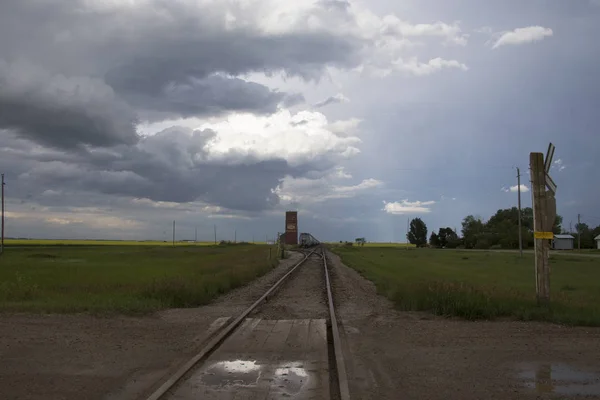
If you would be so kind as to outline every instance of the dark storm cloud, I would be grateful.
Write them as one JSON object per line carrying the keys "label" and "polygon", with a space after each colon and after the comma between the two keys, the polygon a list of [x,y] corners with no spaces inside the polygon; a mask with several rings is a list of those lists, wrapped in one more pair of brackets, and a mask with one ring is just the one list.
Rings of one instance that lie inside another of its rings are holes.
{"label": "dark storm cloud", "polygon": [[276,205],[280,199],[272,191],[286,174],[297,174],[297,168],[291,168],[284,159],[260,160],[249,158],[233,165],[226,160],[211,160],[203,148],[206,142],[214,137],[214,131],[195,131],[191,133],[187,128],[171,128],[152,136],[141,139],[137,145],[115,147],[109,152],[99,153],[82,149],[69,160],[55,161],[41,161],[32,156],[25,162],[20,162],[25,166],[15,178],[20,197],[32,196],[38,198],[46,189],[84,191],[180,203],[200,201],[235,210],[260,211]]}
{"label": "dark storm cloud", "polygon": [[[135,124],[140,116],[154,121],[164,118],[214,115],[229,111],[247,111],[255,113],[269,113],[275,111],[278,104],[288,105],[300,102],[301,95],[276,92],[260,84],[245,81],[235,76],[255,71],[269,74],[280,71],[308,79],[318,79],[326,66],[353,66],[358,64],[363,43],[355,38],[327,33],[292,31],[284,33],[269,33],[259,28],[260,16],[239,14],[238,4],[156,0],[131,4],[75,0],[57,0],[38,2],[9,0],[0,2],[0,128],[9,128],[37,142],[64,148],[72,148],[80,144],[103,146],[137,142]],[[249,20],[229,28],[225,21],[230,9]]]}
{"label": "dark storm cloud", "polygon": [[351,38],[344,38],[325,33],[320,34],[306,33],[290,33],[268,36],[251,31],[240,30],[233,33],[222,32],[218,35],[203,36],[196,30],[189,31],[190,37],[185,38],[165,39],[154,31],[140,44],[143,50],[131,49],[136,55],[120,63],[106,72],[106,80],[117,92],[130,92],[151,95],[159,93],[165,84],[186,82],[190,77],[203,78],[215,72],[223,72],[234,75],[255,71],[271,73],[283,70],[290,75],[296,75],[307,79],[318,78],[326,65],[351,66],[360,62],[357,52],[362,44]]}
{"label": "dark storm cloud", "polygon": [[61,75],[51,75],[40,69],[25,63],[9,64],[0,60],[0,128],[13,129],[24,136],[38,142],[65,148],[74,147],[80,144],[89,144],[99,146],[107,146],[124,143],[131,144],[137,142],[137,135],[134,127],[136,120],[134,111],[116,96],[112,89],[99,80],[85,77],[68,78]]}
{"label": "dark storm cloud", "polygon": [[168,115],[172,117],[187,117],[209,115],[217,115],[226,111],[250,112],[263,114],[276,112],[278,103],[293,104],[302,99],[301,95],[289,95],[285,93],[273,91],[262,85],[237,78],[230,78],[216,75],[200,79],[190,78],[186,83],[170,83],[154,96],[146,95],[142,92],[136,92],[134,88],[125,89],[121,94],[130,103],[147,111],[157,111],[161,117]]}

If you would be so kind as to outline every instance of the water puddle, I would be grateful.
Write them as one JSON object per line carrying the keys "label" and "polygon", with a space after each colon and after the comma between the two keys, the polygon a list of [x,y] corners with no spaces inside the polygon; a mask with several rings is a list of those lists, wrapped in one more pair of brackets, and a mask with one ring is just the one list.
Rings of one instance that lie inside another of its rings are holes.
{"label": "water puddle", "polygon": [[275,369],[273,380],[273,387],[279,389],[278,391],[288,395],[293,395],[299,393],[302,389],[304,385],[306,385],[309,379],[309,375],[302,364],[289,364]]}
{"label": "water puddle", "polygon": [[550,394],[552,393],[564,395],[579,395],[583,396],[600,395],[600,375],[588,372],[581,371],[566,364],[556,363],[534,363],[530,364],[522,364],[518,366],[519,376],[524,382],[526,387],[533,389],[539,394]]}
{"label": "water puddle", "polygon": [[247,360],[236,360],[234,361],[220,361],[212,364],[194,378],[196,384],[211,388],[218,391],[229,390],[233,388],[239,389],[248,388],[255,390],[259,388],[265,389],[271,393],[277,393],[283,397],[294,397],[307,388],[309,381],[313,382],[317,370],[307,370],[302,362],[289,362],[273,364]]}
{"label": "water puddle", "polygon": [[239,386],[255,386],[260,378],[261,374],[261,366],[254,361],[244,360],[236,360],[234,361],[223,361],[215,363],[207,368],[201,377],[201,381],[206,385],[216,387]]}

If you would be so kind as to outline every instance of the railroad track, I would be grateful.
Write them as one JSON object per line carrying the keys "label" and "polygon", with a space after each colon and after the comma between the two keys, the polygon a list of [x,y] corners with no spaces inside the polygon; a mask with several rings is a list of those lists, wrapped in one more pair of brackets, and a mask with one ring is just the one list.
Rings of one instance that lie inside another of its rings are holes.
{"label": "railroad track", "polygon": [[[252,360],[252,354],[246,354],[245,361],[236,360],[237,368],[244,368],[240,376],[231,375],[233,371],[223,372],[225,378],[236,379],[235,384],[218,391],[202,391],[202,386],[195,383],[198,379],[198,371],[202,371],[202,378],[215,377],[210,372],[206,372],[208,360],[216,353],[236,345],[240,348],[251,348],[253,344],[264,339],[251,329],[261,330],[261,320],[249,318],[252,314],[260,314],[260,308],[270,303],[285,302],[285,298],[280,297],[291,284],[302,268],[314,268],[315,261],[322,266],[322,278],[326,291],[327,314],[326,321],[322,319],[292,319],[263,321],[263,331],[281,345],[294,335],[299,343],[291,346],[303,347],[304,354],[310,359],[310,354],[316,355],[317,360],[293,363],[285,362],[280,365],[279,388],[288,385],[295,385],[294,398],[322,398],[326,391],[330,398],[350,400],[347,377],[337,321],[325,248],[318,245],[316,248],[300,250],[304,258],[295,265],[257,300],[229,323],[210,337],[201,350],[169,376],[148,396],[143,397],[144,400],[181,400],[207,398],[211,399],[256,398],[254,399],[289,398],[291,394],[273,391],[271,386],[278,385],[277,377],[265,378],[261,388],[254,388],[260,378],[260,372]],[[320,366],[321,376],[318,380],[323,381],[323,374],[328,373],[327,382],[321,382],[318,387],[313,386],[308,390],[302,391],[298,389],[310,379],[306,371],[316,372],[315,366]],[[277,352],[286,352],[279,347],[272,346],[271,353],[266,358],[270,360],[277,358]],[[252,395],[248,397],[248,393],[235,395],[242,387],[248,390],[252,387]],[[294,379],[290,375],[303,371]],[[295,282],[307,285],[313,282]],[[311,370],[303,364],[313,365]],[[327,334],[324,338],[325,324],[327,328]],[[325,361],[322,355],[326,348]],[[306,271],[314,275],[314,270]],[[297,353],[299,349],[292,349]]]}

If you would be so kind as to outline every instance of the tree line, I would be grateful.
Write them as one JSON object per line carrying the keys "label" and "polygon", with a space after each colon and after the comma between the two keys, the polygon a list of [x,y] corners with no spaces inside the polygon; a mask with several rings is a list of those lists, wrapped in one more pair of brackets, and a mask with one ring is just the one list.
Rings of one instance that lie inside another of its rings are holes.
{"label": "tree line", "polygon": [[[432,231],[428,238],[427,226],[423,220],[416,218],[411,221],[409,231],[407,235],[410,243],[419,247],[453,248],[484,249],[496,248],[519,249],[519,230],[518,221],[519,213],[516,207],[498,210],[489,220],[485,221],[479,217],[471,215],[464,218],[462,222],[461,236],[454,230],[448,227],[439,229],[437,233]],[[534,243],[533,230],[534,232],[533,213],[531,206],[521,210],[521,228],[523,248],[533,247]],[[581,236],[581,248],[595,248],[595,242],[594,238],[600,234],[600,225],[593,228],[584,223],[575,225],[577,233],[573,234],[576,238],[578,232]],[[556,234],[567,233],[562,227],[563,218],[557,214],[552,231]]]}

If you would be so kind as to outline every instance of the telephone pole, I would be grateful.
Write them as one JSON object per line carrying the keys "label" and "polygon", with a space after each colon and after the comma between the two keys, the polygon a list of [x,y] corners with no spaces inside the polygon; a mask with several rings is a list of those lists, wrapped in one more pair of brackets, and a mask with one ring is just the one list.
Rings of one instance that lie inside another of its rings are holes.
{"label": "telephone pole", "polygon": [[195,243],[197,243],[197,227],[195,227]]}
{"label": "telephone pole", "polygon": [[234,243],[237,243],[237,230],[234,230]]}
{"label": "telephone pole", "polygon": [[520,256],[523,257],[522,235],[522,230],[521,209],[521,188],[520,179],[521,175],[520,174],[520,170],[517,166],[518,189],[518,231],[519,229],[518,235]]}
{"label": "telephone pole", "polygon": [[578,214],[578,223],[577,227],[578,239],[578,251],[582,250],[581,249],[581,229],[580,214]]}
{"label": "telephone pole", "polygon": [[173,221],[173,226],[172,231],[173,229],[172,240],[172,244],[174,247],[175,243],[175,221]]}
{"label": "telephone pole", "polygon": [[5,219],[5,210],[4,189],[5,184],[4,179],[4,174],[1,174],[1,226],[0,247],[0,254],[3,254],[4,244],[4,239]]}
{"label": "telephone pole", "polygon": [[216,246],[217,242],[217,232],[216,223],[214,226],[214,243]]}

